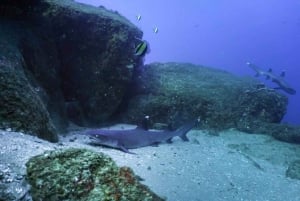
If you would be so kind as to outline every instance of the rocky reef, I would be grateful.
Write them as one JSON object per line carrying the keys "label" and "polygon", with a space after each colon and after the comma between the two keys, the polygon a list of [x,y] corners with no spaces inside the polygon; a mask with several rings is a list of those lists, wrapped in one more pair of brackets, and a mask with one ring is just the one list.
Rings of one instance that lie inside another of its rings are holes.
{"label": "rocky reef", "polygon": [[47,152],[42,155],[36,156],[30,159],[27,163],[27,178],[31,186],[31,194],[34,200],[46,200],[52,201],[62,200],[103,201],[110,200],[112,201],[125,200],[163,201],[164,200],[152,192],[145,186],[140,183],[137,176],[132,171],[129,167],[117,167],[111,158],[101,153],[97,153],[82,149],[68,149],[63,151],[55,151]]}
{"label": "rocky reef", "polygon": [[288,169],[286,171],[286,176],[293,179],[297,179],[300,180],[300,160],[296,160],[292,162],[289,165]]}
{"label": "rocky reef", "polygon": [[270,135],[279,140],[294,143],[300,143],[300,127],[280,123],[286,112],[286,108],[288,103],[288,98],[274,89],[266,87],[257,80],[251,77],[239,77],[222,70],[186,63],[153,63],[146,65],[137,72],[131,92],[131,96],[123,104],[119,109],[119,121],[138,124],[142,124],[145,116],[149,116],[149,123],[150,127],[155,127],[159,129],[162,124],[171,126],[174,129],[178,128],[184,122],[190,119],[201,117],[201,129],[207,129],[212,133],[216,133],[220,130],[231,128],[235,128],[241,131],[249,133],[258,133]]}
{"label": "rocky reef", "polygon": [[30,187],[29,186],[25,179],[24,175],[17,173],[20,171],[16,171],[17,167],[12,167],[8,164],[9,165],[0,163],[0,201],[30,201],[31,197],[28,193]]}
{"label": "rocky reef", "polygon": [[141,63],[141,59],[134,56],[134,49],[137,38],[141,38],[142,32],[127,20],[116,12],[109,11],[102,7],[95,7],[77,3],[70,0],[46,0],[14,1],[2,0],[0,7],[1,12],[0,25],[0,45],[1,49],[0,60],[0,85],[1,89],[0,100],[0,128],[23,131],[34,134],[51,141],[57,141],[57,132],[64,132],[70,120],[81,126],[97,125],[106,121],[115,111],[127,91],[127,86],[131,81],[134,68]]}
{"label": "rocky reef", "polygon": [[[0,136],[6,146],[2,146],[0,169],[0,200],[30,200],[32,195],[35,200],[164,200],[140,183],[139,178],[127,167],[118,167],[109,157],[83,149],[54,150],[64,146],[60,143],[39,147],[47,141],[38,140],[33,137],[26,141],[22,138],[23,133],[33,135],[51,142],[59,142],[59,133],[66,132],[69,122],[84,127],[98,127],[104,124],[118,122],[141,124],[145,116],[149,116],[149,128],[161,128],[167,125],[175,129],[188,120],[200,117],[202,123],[201,128],[214,132],[230,128],[234,128],[249,133],[261,133],[270,135],[279,140],[300,144],[300,128],[280,123],[285,114],[288,101],[287,97],[277,91],[264,86],[251,77],[238,77],[222,70],[186,63],[154,63],[143,65],[143,58],[134,55],[135,46],[140,42],[138,38],[142,38],[142,31],[116,12],[109,11],[103,7],[95,7],[77,3],[71,0],[1,0],[0,12]],[[291,164],[285,176],[299,179],[299,160]],[[45,150],[52,150],[31,158],[27,163],[27,175],[24,171],[27,150],[31,150],[31,156],[38,154]],[[11,131],[23,131],[17,139]],[[29,187],[25,177],[31,186],[31,195],[28,193]]]}
{"label": "rocky reef", "polygon": [[202,127],[207,128],[226,129],[243,125],[246,127],[248,123],[255,121],[273,123],[279,123],[286,112],[287,98],[273,90],[260,85],[255,79],[248,77],[237,77],[227,72],[211,68],[185,63],[151,63],[140,70],[135,82],[135,88],[133,88],[132,96],[124,108],[123,120],[131,123],[140,121],[146,115],[150,116],[153,122],[161,122],[174,123],[179,125],[188,119],[199,117],[202,119]]}
{"label": "rocky reef", "polygon": [[24,131],[52,142],[58,141],[57,133],[65,132],[69,122],[86,127],[96,127],[114,122],[122,122],[140,124],[145,116],[150,116],[150,128],[159,125],[168,125],[175,129],[188,120],[200,117],[202,121],[202,128],[219,131],[223,129],[234,128],[250,133],[255,132],[269,134],[281,140],[299,143],[299,128],[280,124],[282,119],[285,114],[288,101],[287,97],[275,90],[264,86],[256,80],[250,77],[239,77],[218,69],[185,63],[154,63],[143,66],[143,58],[134,55],[134,49],[143,33],[129,21],[116,12],[106,10],[104,7],[95,7],[82,4],[69,0],[47,0],[13,1],[3,0],[1,5],[0,56],[0,128],[10,130]]}
{"label": "rocky reef", "polygon": [[11,23],[0,21],[1,26],[0,35],[0,110],[0,128],[4,129],[24,131],[38,136],[44,139],[54,142],[58,141],[57,132],[48,112],[46,103],[43,100],[41,94],[45,94],[43,90],[33,83],[35,78],[31,77],[27,77],[28,73],[24,67],[25,63],[24,59],[18,47],[18,37],[16,32],[21,32],[19,26],[9,24]]}

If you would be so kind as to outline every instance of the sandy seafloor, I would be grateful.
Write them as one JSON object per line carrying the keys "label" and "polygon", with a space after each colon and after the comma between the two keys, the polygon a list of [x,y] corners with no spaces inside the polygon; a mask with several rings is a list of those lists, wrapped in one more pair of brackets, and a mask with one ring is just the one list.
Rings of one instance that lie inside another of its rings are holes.
{"label": "sandy seafloor", "polygon": [[[154,192],[170,201],[219,201],[223,200],[234,201],[300,201],[300,180],[286,178],[285,173],[290,162],[300,158],[300,145],[294,145],[278,141],[269,136],[254,134],[247,134],[233,130],[221,132],[217,135],[209,135],[206,131],[193,130],[188,133],[189,143],[175,137],[172,144],[161,144],[157,147],[151,146],[130,150],[137,154],[129,154],[116,150],[99,146],[89,145],[90,139],[73,131],[66,137],[61,137],[60,143],[50,143],[29,135],[19,133],[0,131],[1,163],[12,163],[16,166],[20,166],[21,170],[25,172],[25,162],[31,157],[47,150],[59,149],[71,147],[80,148],[87,148],[92,150],[106,153],[114,159],[118,165],[131,167],[137,175],[144,179],[143,183],[151,188]],[[129,125],[117,125],[118,128],[129,128]]]}

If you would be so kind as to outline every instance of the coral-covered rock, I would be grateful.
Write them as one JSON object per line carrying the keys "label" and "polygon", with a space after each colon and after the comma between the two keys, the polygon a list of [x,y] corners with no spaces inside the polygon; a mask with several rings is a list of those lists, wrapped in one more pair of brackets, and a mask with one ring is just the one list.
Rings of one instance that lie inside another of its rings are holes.
{"label": "coral-covered rock", "polygon": [[[96,7],[78,3],[68,0],[42,0],[34,6],[32,25],[34,32],[38,37],[43,39],[40,44],[46,43],[50,48],[52,43],[55,43],[56,51],[51,51],[52,57],[58,60],[59,64],[56,70],[59,74],[59,78],[57,81],[60,85],[64,98],[67,103],[69,113],[72,120],[81,125],[91,125],[105,122],[115,111],[121,102],[127,91],[127,87],[131,81],[134,67],[142,60],[134,56],[134,48],[138,40],[135,38],[141,38],[142,32],[126,19],[115,12],[109,11],[102,7]],[[34,26],[36,24],[40,25],[38,27]]]}
{"label": "coral-covered rock", "polygon": [[138,181],[138,177],[134,174],[130,168],[126,167],[119,168],[111,158],[101,153],[96,153],[82,149],[69,149],[62,151],[56,151],[46,152],[42,155],[36,156],[30,159],[27,163],[27,179],[31,185],[31,194],[34,200],[44,200],[55,201],[59,200],[94,201],[104,201],[109,200],[113,201],[124,200],[136,200],[159,201],[164,200],[158,196]]}
{"label": "coral-covered rock", "polygon": [[142,59],[134,56],[134,47],[143,33],[126,19],[115,12],[109,11],[102,7],[95,7],[74,2],[70,0],[22,0],[16,1],[2,0],[0,6],[1,14],[0,27],[0,49],[1,80],[0,115],[2,128],[10,127],[15,130],[23,130],[28,133],[32,133],[50,141],[57,141],[56,131],[64,132],[70,120],[82,126],[98,124],[107,121],[111,115],[115,113],[127,91],[127,88],[131,81],[134,68],[142,63]]}
{"label": "coral-covered rock", "polygon": [[279,123],[286,112],[287,98],[273,90],[259,85],[255,79],[238,77],[224,71],[206,67],[183,63],[152,63],[140,69],[139,75],[136,77],[135,90],[129,102],[127,109],[123,115],[123,120],[132,123],[140,122],[145,115],[149,115],[153,123],[175,123],[176,128],[188,119],[192,119],[200,116],[204,127],[221,129],[235,127],[239,124],[245,124],[254,120],[264,122]]}
{"label": "coral-covered rock", "polygon": [[292,178],[292,179],[296,179],[300,180],[300,160],[296,160],[291,163],[289,165],[288,169],[286,171],[286,176]]}
{"label": "coral-covered rock", "polygon": [[0,201],[16,201],[16,200],[20,201],[27,200],[29,201],[31,199],[29,194],[28,193],[29,189],[29,185],[26,183],[24,175],[20,174],[20,173],[15,171],[16,168],[6,164],[0,163]]}
{"label": "coral-covered rock", "polygon": [[41,138],[54,142],[58,140],[55,128],[51,120],[45,104],[42,100],[40,95],[42,91],[30,83],[30,78],[27,77],[24,67],[24,60],[17,47],[16,41],[17,36],[14,31],[18,28],[2,23],[0,33],[0,128],[5,129],[24,131],[40,137]]}

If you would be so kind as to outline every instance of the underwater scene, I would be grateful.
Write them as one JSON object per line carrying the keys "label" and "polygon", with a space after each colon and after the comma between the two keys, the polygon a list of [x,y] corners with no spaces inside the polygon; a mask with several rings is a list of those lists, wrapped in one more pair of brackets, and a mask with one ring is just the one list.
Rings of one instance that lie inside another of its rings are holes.
{"label": "underwater scene", "polygon": [[300,0],[283,1],[261,0],[244,1],[236,0],[226,1],[192,0],[186,1],[172,0],[0,0],[0,201],[300,201],[300,72],[298,68],[300,63]]}

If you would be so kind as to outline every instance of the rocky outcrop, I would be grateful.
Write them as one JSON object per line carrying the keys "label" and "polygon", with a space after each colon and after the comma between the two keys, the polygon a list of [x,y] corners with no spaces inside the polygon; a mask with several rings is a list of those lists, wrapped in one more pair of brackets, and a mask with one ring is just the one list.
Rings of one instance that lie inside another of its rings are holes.
{"label": "rocky outcrop", "polygon": [[80,4],[70,0],[47,0],[13,1],[1,0],[0,41],[1,50],[0,59],[0,85],[1,89],[0,104],[0,116],[1,128],[17,130],[23,130],[51,141],[57,141],[57,132],[64,132],[69,119],[81,126],[91,126],[105,122],[115,112],[126,93],[135,67],[141,64],[141,59],[134,56],[134,47],[142,35],[141,31],[116,12],[109,11],[102,7],[96,7]]}
{"label": "rocky outcrop", "polygon": [[152,63],[139,70],[139,74],[136,78],[133,96],[129,100],[128,105],[124,106],[125,110],[122,115],[122,120],[130,123],[141,121],[144,116],[148,115],[153,123],[162,122],[171,124],[175,123],[174,127],[181,125],[184,121],[198,117],[202,118],[202,125],[204,128],[227,129],[225,128],[247,127],[247,124],[254,121],[258,122],[279,123],[286,112],[287,98],[273,90],[260,85],[255,79],[237,77],[227,72],[211,68],[183,63]]}
{"label": "rocky outcrop", "polygon": [[161,125],[177,128],[189,119],[201,118],[201,128],[206,129],[213,133],[223,129],[234,128],[247,133],[259,133],[269,135],[279,140],[292,143],[300,143],[300,127],[280,123],[285,114],[288,101],[287,97],[270,88],[263,85],[256,80],[250,77],[238,77],[224,71],[211,68],[184,63],[152,63],[139,69],[132,90],[131,96],[119,109],[119,119],[124,122],[143,124],[145,115],[150,117],[146,120],[150,127],[161,129]]}
{"label": "rocky outcrop", "polygon": [[[142,58],[134,56],[134,49],[143,33],[127,20],[116,12],[108,11],[102,7],[96,7],[80,4],[70,0],[26,0],[15,1],[3,0],[1,5],[0,56],[0,128],[11,130],[22,130],[53,142],[58,141],[57,132],[64,132],[70,120],[80,126],[98,126],[109,121],[116,120],[139,125],[145,116],[150,116],[150,126],[159,123],[169,124],[174,128],[178,127],[184,122],[190,119],[200,117],[202,121],[202,128],[215,129],[237,128],[243,131],[268,133],[267,129],[279,126],[279,130],[286,131],[285,127],[279,124],[286,111],[287,97],[270,88],[263,86],[254,79],[237,77],[227,72],[211,68],[182,63],[155,63],[142,66]],[[298,129],[293,129],[287,135],[273,131],[271,135],[279,139],[287,141],[298,141]]]}
{"label": "rocky outcrop", "polygon": [[24,175],[20,174],[15,171],[18,168],[2,163],[0,165],[0,201],[28,201],[32,199],[28,193],[29,189],[29,186],[25,179]]}
{"label": "rocky outcrop", "polygon": [[269,135],[281,141],[285,141],[286,142],[300,144],[300,126],[294,126],[286,124],[273,123],[269,123],[260,121],[250,121],[246,123],[244,122],[237,125],[237,129],[244,132],[251,133],[257,133]]}
{"label": "rocky outcrop", "polygon": [[50,118],[46,105],[41,96],[44,92],[44,90],[35,85],[31,84],[33,80],[27,74],[23,57],[17,46],[18,36],[16,32],[20,27],[10,25],[12,24],[1,22],[0,39],[0,112],[0,128],[23,131],[31,133],[49,141],[56,142],[58,139],[55,128]]}
{"label": "rocky outcrop", "polygon": [[[138,29],[126,19],[115,12],[109,11],[102,7],[95,7],[77,3],[68,0],[60,1],[62,0],[51,1],[43,0],[34,7],[34,23],[40,26],[33,26],[34,33],[40,38],[47,38],[39,44],[45,44],[49,46],[54,43],[56,48],[51,57],[58,61],[58,67],[54,68],[59,75],[57,81],[60,85],[70,118],[78,124],[82,126],[98,125],[106,121],[115,111],[127,91],[127,87],[131,80],[134,67],[140,62],[140,58],[134,57],[134,48],[136,43],[139,42],[136,38],[141,38],[142,32]],[[37,61],[30,54],[28,57],[28,62]],[[30,44],[25,42],[25,47],[29,49],[35,49]],[[42,48],[48,50],[47,46]]]}
{"label": "rocky outcrop", "polygon": [[296,179],[300,180],[300,160],[296,160],[294,161],[289,164],[287,171],[286,169],[286,176],[292,178],[292,179]]}
{"label": "rocky outcrop", "polygon": [[27,163],[27,178],[31,186],[31,194],[34,200],[47,200],[51,201],[62,200],[93,201],[116,200],[139,200],[160,201],[164,200],[155,194],[147,187],[139,182],[137,177],[129,167],[117,167],[114,161],[109,157],[101,153],[96,153],[82,149],[70,149],[62,151],[55,151],[47,152],[42,155],[36,156],[30,159]]}

